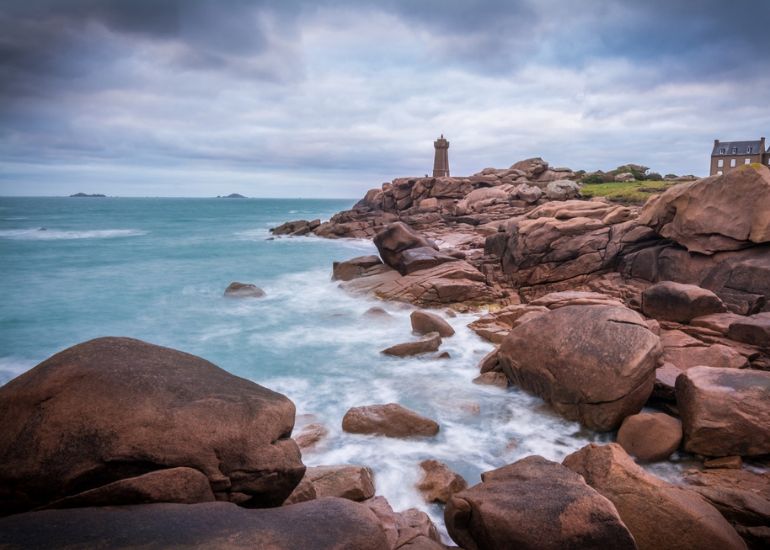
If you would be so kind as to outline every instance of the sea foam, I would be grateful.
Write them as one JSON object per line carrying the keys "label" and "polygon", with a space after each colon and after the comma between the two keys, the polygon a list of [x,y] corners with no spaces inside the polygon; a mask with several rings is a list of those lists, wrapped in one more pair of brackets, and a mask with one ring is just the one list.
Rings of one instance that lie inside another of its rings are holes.
{"label": "sea foam", "polygon": [[127,237],[131,237],[145,235],[145,231],[134,229],[115,229],[93,230],[78,231],[74,230],[62,230],[50,229],[39,227],[40,228],[25,229],[0,230],[0,238],[15,240],[58,240],[81,239],[101,239]]}

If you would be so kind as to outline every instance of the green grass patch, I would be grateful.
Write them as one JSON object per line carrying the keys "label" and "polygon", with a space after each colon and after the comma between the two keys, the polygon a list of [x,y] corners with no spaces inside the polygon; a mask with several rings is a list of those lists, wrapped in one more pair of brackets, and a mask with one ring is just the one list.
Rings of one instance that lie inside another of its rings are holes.
{"label": "green grass patch", "polygon": [[589,183],[583,184],[581,191],[582,196],[590,198],[595,197],[605,197],[612,201],[627,204],[643,204],[648,198],[654,194],[660,193],[680,182],[666,181],[635,181],[629,182]]}

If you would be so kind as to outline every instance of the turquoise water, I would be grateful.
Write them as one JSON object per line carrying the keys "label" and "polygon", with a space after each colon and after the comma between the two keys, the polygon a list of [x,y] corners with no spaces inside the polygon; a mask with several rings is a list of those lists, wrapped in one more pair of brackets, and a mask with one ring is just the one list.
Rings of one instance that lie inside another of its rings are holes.
{"label": "turquoise water", "polygon": [[[427,511],[441,527],[441,509],[425,504],[413,486],[420,476],[418,461],[435,457],[464,475],[471,484],[478,482],[480,473],[534,453],[558,460],[596,437],[553,415],[541,401],[514,389],[506,391],[472,384],[479,361],[492,348],[465,327],[475,317],[463,314],[449,320],[458,332],[441,346],[453,356],[445,361],[422,358],[400,359],[381,356],[380,349],[410,339],[409,307],[346,294],[330,280],[332,261],[377,252],[369,241],[308,238],[270,238],[268,228],[290,219],[328,218],[335,212],[351,206],[354,201],[322,200],[63,198],[0,198],[0,385],[63,348],[101,335],[130,336],[197,354],[232,372],[286,394],[297,404],[298,427],[311,421],[325,424],[330,436],[303,458],[310,465],[350,463],[369,465],[375,472],[377,488],[397,510],[415,506]],[[439,421],[441,432],[435,439],[403,440],[344,434],[339,424],[349,406],[397,401]],[[267,292],[265,299],[223,299],[223,289],[232,281],[255,283]],[[393,316],[375,322],[361,315],[372,305],[384,306]]]}

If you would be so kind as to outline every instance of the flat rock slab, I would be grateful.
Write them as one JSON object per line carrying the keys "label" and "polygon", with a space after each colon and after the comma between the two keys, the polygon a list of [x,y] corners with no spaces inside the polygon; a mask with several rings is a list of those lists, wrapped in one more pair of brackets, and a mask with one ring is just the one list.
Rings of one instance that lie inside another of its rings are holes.
{"label": "flat rock slab", "polygon": [[458,545],[468,550],[521,548],[534,549],[587,548],[635,549],[634,540],[611,502],[586,484],[581,477],[563,466],[538,456],[531,456],[510,465],[482,474],[483,482],[453,495],[445,508],[445,520],[449,534]]}
{"label": "flat rock slab", "polygon": [[190,505],[176,504],[155,504],[126,507],[86,508],[32,512],[0,519],[0,546],[5,550],[47,550],[51,548],[72,549],[94,548],[164,550],[169,548],[190,549],[265,549],[276,550],[362,548],[377,550],[391,550],[377,518],[366,506],[339,498],[326,498],[289,506],[267,509],[245,509],[231,503],[217,502]]}
{"label": "flat rock slab", "polygon": [[762,313],[734,321],[730,324],[728,331],[728,337],[737,341],[766,348],[770,348],[770,313]]}
{"label": "flat rock slab", "polygon": [[350,433],[381,435],[391,437],[435,436],[439,430],[439,425],[434,421],[402,406],[394,403],[356,407],[349,409],[343,417],[342,426],[343,430]]}
{"label": "flat rock slab", "polygon": [[684,447],[687,451],[708,456],[754,456],[770,453],[770,371],[723,369],[704,367],[693,367],[676,379],[676,396],[684,431]]}
{"label": "flat rock slab", "polygon": [[378,256],[373,255],[365,256],[356,257],[349,260],[337,262],[333,262],[333,269],[332,280],[347,281],[363,276],[369,269],[382,265],[382,262]]}

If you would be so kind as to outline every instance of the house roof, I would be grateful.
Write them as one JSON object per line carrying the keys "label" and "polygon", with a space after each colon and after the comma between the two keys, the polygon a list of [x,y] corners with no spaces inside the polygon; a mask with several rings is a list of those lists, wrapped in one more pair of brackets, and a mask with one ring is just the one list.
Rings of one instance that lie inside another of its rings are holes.
{"label": "house roof", "polygon": [[[761,141],[759,140],[753,140],[751,141],[747,141],[717,142],[712,151],[712,156],[723,156],[734,155],[757,154],[762,152]],[[719,153],[721,149],[725,149],[723,153]],[[736,149],[735,153],[732,149]]]}

